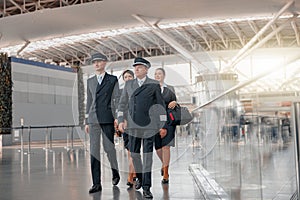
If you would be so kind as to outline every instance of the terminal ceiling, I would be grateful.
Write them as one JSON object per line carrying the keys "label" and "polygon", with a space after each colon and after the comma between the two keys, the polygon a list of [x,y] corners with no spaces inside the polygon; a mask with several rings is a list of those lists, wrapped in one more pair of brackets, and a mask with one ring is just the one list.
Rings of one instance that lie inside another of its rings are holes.
{"label": "terminal ceiling", "polygon": [[[290,1],[282,0],[227,0],[222,2],[215,0],[190,0],[186,1],[178,0],[151,1],[141,0],[52,0],[2,0],[0,4],[0,51],[8,51],[12,55],[27,59],[32,59],[44,62],[64,63],[84,65],[94,51],[105,53],[112,61],[125,61],[137,56],[152,57],[178,54],[178,49],[174,48],[174,45],[162,38],[150,27],[138,20],[136,16],[140,17],[150,24],[156,24],[167,36],[175,41],[188,52],[192,53],[203,51],[207,52],[237,50],[242,48]],[[298,13],[300,0],[296,0],[292,5],[288,7],[263,35],[259,38],[258,42],[284,24],[287,25],[267,41],[260,46],[270,48],[293,47],[300,47],[299,31],[300,27],[300,17],[295,17]],[[295,19],[289,20],[294,14]],[[78,39],[78,35],[84,36]]]}

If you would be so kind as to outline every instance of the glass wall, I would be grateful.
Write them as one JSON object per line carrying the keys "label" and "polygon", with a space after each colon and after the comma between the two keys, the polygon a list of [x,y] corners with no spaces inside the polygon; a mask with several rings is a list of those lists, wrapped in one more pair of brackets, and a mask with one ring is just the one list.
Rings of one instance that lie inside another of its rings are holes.
{"label": "glass wall", "polygon": [[[248,93],[244,91],[242,87],[227,93],[228,89],[238,85],[237,77],[233,74],[219,74],[214,77],[211,75],[198,76],[197,88],[204,88],[197,94],[200,98],[200,105],[205,103],[208,99],[215,99],[209,104],[194,110],[194,114],[195,118],[192,124],[194,147],[194,152],[198,159],[199,169],[203,167],[206,171],[206,176],[215,181],[217,185],[215,193],[218,194],[222,189],[230,199],[290,199],[296,191],[295,152],[291,119],[291,101],[286,101],[291,98],[297,93],[288,91],[274,92],[270,91]],[[204,185],[203,192],[207,191],[204,181]],[[218,98],[219,94],[223,97]]]}
{"label": "glass wall", "polygon": [[230,105],[223,107],[218,105],[225,104],[226,97],[216,102],[211,106],[200,109],[195,112],[195,118],[192,124],[194,143],[194,151],[198,158],[198,164],[204,167],[208,172],[210,177],[212,177],[227,194],[232,199],[289,199],[296,190],[295,162],[293,134],[290,124],[290,115],[283,115],[281,111],[275,115],[257,112],[251,112],[242,113],[238,111],[242,108],[234,105]]}

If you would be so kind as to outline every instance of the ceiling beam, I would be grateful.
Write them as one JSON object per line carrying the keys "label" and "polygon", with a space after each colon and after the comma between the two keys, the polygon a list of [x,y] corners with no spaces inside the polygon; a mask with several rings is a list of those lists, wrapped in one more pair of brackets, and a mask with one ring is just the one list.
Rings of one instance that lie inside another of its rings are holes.
{"label": "ceiling beam", "polygon": [[[259,30],[258,26],[256,25],[255,21],[252,21],[248,20],[248,22],[247,20],[248,24],[252,30],[255,34],[258,34]],[[263,38],[261,36],[256,39],[259,41]]]}
{"label": "ceiling beam", "polygon": [[175,40],[169,36],[161,29],[159,27],[157,24],[151,24],[138,15],[134,15],[132,16],[145,25],[151,28],[154,33],[163,40],[171,46],[183,56],[187,61],[192,62],[193,66],[198,73],[209,72],[214,71],[217,69],[212,69],[208,67],[198,60],[198,58],[192,54],[192,53],[187,50],[180,44]]}
{"label": "ceiling beam", "polygon": [[[88,58],[89,59],[91,56],[89,52],[91,51],[88,51],[84,48],[73,47],[73,46],[69,44],[66,44],[64,45],[72,49],[73,51],[72,50],[71,54],[76,56],[75,57],[78,61],[82,60],[75,54],[78,52],[82,53],[84,57],[84,62],[83,60],[84,64]],[[101,50],[99,48],[97,52],[99,52],[103,54],[105,53]]]}
{"label": "ceiling beam", "polygon": [[57,60],[62,60],[60,59],[64,60],[65,59],[60,56],[62,55],[56,54],[52,53],[54,52],[47,51],[43,49],[38,50],[42,52],[45,54],[51,55],[50,56],[50,58],[54,58],[52,57],[57,58],[59,59]]}
{"label": "ceiling beam", "polygon": [[[66,55],[70,55],[71,57],[75,55],[72,55],[72,53],[66,51],[62,51],[61,49],[55,47],[51,47],[55,50],[55,54],[61,58],[64,62],[68,62],[69,63],[66,59],[65,57]],[[56,52],[58,51],[62,53],[62,54]],[[53,52],[52,53],[53,55]]]}
{"label": "ceiling beam", "polygon": [[257,43],[246,51],[241,55],[234,60],[234,63],[231,63],[231,68],[232,66],[234,71],[236,68],[236,64],[241,60],[247,56],[254,50],[258,48],[264,44],[269,40],[277,33],[284,29],[287,25],[291,23],[291,21],[295,20],[297,17],[297,15],[295,15],[295,16],[289,19],[282,24],[278,27],[272,32],[265,37],[259,42]]}
{"label": "ceiling beam", "polygon": [[60,0],[60,5],[62,8],[62,3],[65,5],[69,6],[69,3],[68,2],[64,0]]}
{"label": "ceiling beam", "polygon": [[[42,62],[42,60],[47,59],[48,59],[48,56],[46,56],[43,54],[38,54],[35,52],[28,52],[24,53],[27,55],[27,60],[29,56],[30,57],[35,57],[40,61]],[[22,58],[24,56],[23,54]]]}
{"label": "ceiling beam", "polygon": [[[81,44],[97,52],[100,52],[101,50],[98,48],[92,46],[82,41],[78,43]],[[102,53],[103,53],[104,52],[102,52]]]}
{"label": "ceiling beam", "polygon": [[291,25],[294,31],[297,43],[298,46],[300,46],[299,30],[297,26],[295,21],[293,21],[292,20]]}
{"label": "ceiling beam", "polygon": [[245,38],[241,30],[235,22],[229,22],[228,24],[229,26],[238,37],[242,46],[245,46]]}
{"label": "ceiling beam", "polygon": [[116,49],[117,48],[115,48],[110,44],[111,45],[106,44],[103,42],[97,39],[95,39],[93,40],[100,44],[113,51],[119,56],[123,59],[123,55],[120,54]]}
{"label": "ceiling beam", "polygon": [[188,27],[182,27],[182,30],[183,28],[185,34],[190,38],[192,45],[193,51],[203,50],[202,46],[200,44],[197,40],[195,36],[191,33],[191,31],[186,28]]}
{"label": "ceiling beam", "polygon": [[21,13],[26,12],[24,13],[28,12],[25,7],[25,4],[23,9],[18,3],[17,3],[13,0],[9,0],[12,4],[16,6],[21,12]]}
{"label": "ceiling beam", "polygon": [[212,24],[209,24],[209,26],[213,31],[214,32],[216,33],[218,37],[222,40],[223,43],[225,48],[227,49],[228,47],[228,41],[225,36],[225,34],[221,29],[220,27]]}
{"label": "ceiling beam", "polygon": [[126,38],[137,45],[142,47],[145,52],[149,55],[151,55],[151,53],[146,46],[143,41],[141,41],[139,37],[138,38],[136,34],[135,38],[136,39],[134,39],[128,35],[126,34],[125,34],[122,36]]}
{"label": "ceiling beam", "polygon": [[193,30],[197,34],[203,39],[210,51],[212,51],[212,46],[211,41],[208,41],[207,37],[208,37],[206,33],[202,30],[200,29],[203,27],[197,26],[200,28],[198,29],[197,30],[195,26],[190,26]]}
{"label": "ceiling beam", "polygon": [[128,43],[126,44],[125,44],[122,42],[118,40],[113,37],[109,38],[116,43],[124,47],[130,51],[136,58],[137,56],[136,52],[133,51]]}
{"label": "ceiling beam", "polygon": [[[64,46],[66,46],[70,48],[76,52],[81,51],[79,52],[83,52],[83,50],[78,48],[79,47],[75,47],[68,43],[64,44]],[[89,55],[88,53],[87,55]]]}
{"label": "ceiling beam", "polygon": [[[161,45],[157,39],[153,38],[153,36],[149,36],[149,33],[148,35],[145,33],[141,32],[140,34],[154,45],[160,49],[163,53],[164,54],[166,54],[165,50],[161,47]],[[151,56],[151,51],[150,54]]]}
{"label": "ceiling beam", "polygon": [[[84,61],[83,61],[75,54],[72,55],[78,60],[76,61],[78,61],[83,65],[85,65],[86,64],[84,59]],[[69,62],[69,64],[70,64],[70,63]]]}
{"label": "ceiling beam", "polygon": [[77,53],[70,52],[72,53],[65,51],[67,50],[62,50],[56,47],[51,47],[54,49],[60,52],[61,52],[64,56],[61,56],[61,54],[58,55],[64,60],[64,61],[69,63],[70,64],[65,58],[64,55],[65,56],[65,55],[70,55],[71,57],[75,57],[82,65],[86,64],[75,54]]}
{"label": "ceiling beam", "polygon": [[237,62],[237,61],[241,55],[242,56],[245,52],[247,52],[250,47],[254,45],[258,38],[262,36],[271,25],[274,24],[279,17],[293,4],[294,4],[294,0],[290,0],[289,2],[285,4],[273,18],[257,33],[242,49],[233,57],[229,63],[229,66],[226,68],[230,68],[234,67]]}
{"label": "ceiling beam", "polygon": [[[26,43],[17,51],[17,55],[21,55],[20,54],[30,43],[30,41],[26,41]],[[1,36],[0,38],[1,40]]]}
{"label": "ceiling beam", "polygon": [[36,0],[35,2],[35,6],[36,10],[44,9],[44,7],[40,4],[40,0]]}
{"label": "ceiling beam", "polygon": [[191,36],[185,33],[183,33],[177,29],[175,28],[172,29],[185,40],[187,41],[192,49],[195,50],[194,44],[193,43],[191,39]]}
{"label": "ceiling beam", "polygon": [[[84,61],[77,56],[78,50],[77,48],[77,51],[68,51],[68,54],[64,54],[67,55],[71,56],[72,60],[73,63],[73,57],[74,58],[78,61],[83,65],[87,64],[85,62],[85,58],[84,56]],[[82,51],[80,51],[82,54],[90,55],[87,53],[86,52],[85,50],[83,54]],[[57,49],[59,51],[63,53],[64,50],[67,51],[64,49],[65,50]],[[72,63],[71,63],[67,61],[67,63],[71,65]],[[71,48],[70,45],[69,47]]]}
{"label": "ceiling beam", "polygon": [[[280,34],[278,32],[274,35],[276,35],[276,39],[279,47],[280,45],[281,47],[281,43],[282,45]],[[277,26],[274,24],[272,24],[271,27],[273,31],[276,30]]]}

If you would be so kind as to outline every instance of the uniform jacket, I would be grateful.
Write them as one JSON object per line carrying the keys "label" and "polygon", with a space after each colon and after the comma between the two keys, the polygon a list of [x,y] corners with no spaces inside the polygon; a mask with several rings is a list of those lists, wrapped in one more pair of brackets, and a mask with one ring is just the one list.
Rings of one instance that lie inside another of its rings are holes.
{"label": "uniform jacket", "polygon": [[163,98],[165,102],[166,108],[167,109],[169,103],[173,101],[176,101],[176,97],[174,87],[169,85],[166,86],[168,87],[164,87],[162,94]]}
{"label": "uniform jacket", "polygon": [[166,120],[166,113],[164,100],[162,96],[160,87],[159,83],[155,80],[146,77],[145,81],[140,88],[136,79],[127,81],[122,92],[119,103],[118,110],[118,121],[123,122],[125,117],[124,113],[127,113],[126,117],[128,122],[128,129],[139,129],[152,130],[150,131],[156,130],[156,131],[164,125]]}
{"label": "uniform jacket", "polygon": [[86,115],[86,124],[93,123],[103,123],[101,124],[113,123],[116,116],[116,105],[119,100],[120,93],[119,90],[119,86],[117,77],[106,73],[105,74],[100,86],[96,75],[92,77],[87,80],[87,92]]}
{"label": "uniform jacket", "polygon": [[[168,104],[173,101],[174,101],[178,100],[176,99],[175,90],[173,86],[167,85],[166,86],[168,87],[164,87],[163,90],[162,95],[165,102],[166,108],[167,111],[168,109]],[[166,128],[167,124],[163,127]]]}

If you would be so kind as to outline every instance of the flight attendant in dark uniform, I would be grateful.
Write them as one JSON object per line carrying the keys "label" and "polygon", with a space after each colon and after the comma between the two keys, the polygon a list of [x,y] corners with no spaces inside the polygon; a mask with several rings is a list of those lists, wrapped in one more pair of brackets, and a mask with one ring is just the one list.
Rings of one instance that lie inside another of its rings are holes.
{"label": "flight attendant in dark uniform", "polygon": [[[137,57],[134,61],[134,70],[136,79],[127,81],[121,95],[118,107],[118,114],[119,130],[123,133],[125,128],[129,138],[129,144],[128,144],[131,156],[133,160],[134,167],[136,172],[137,180],[135,185],[135,189],[143,188],[143,196],[146,198],[154,198],[150,190],[151,186],[151,176],[153,157],[153,153],[154,137],[156,134],[166,122],[166,114],[164,101],[161,92],[160,86],[158,81],[151,79],[147,77],[148,70],[151,66],[150,62],[143,58]],[[143,161],[142,161],[140,152],[142,143],[143,145]],[[125,125],[124,120],[127,120],[127,128]]]}
{"label": "flight attendant in dark uniform", "polygon": [[[175,133],[176,125],[170,125],[166,124],[163,128],[167,130],[166,131],[162,131],[155,136],[155,146],[156,152],[162,163],[161,174],[163,176],[162,183],[166,185],[169,181],[169,174],[170,152],[170,148],[171,146],[175,147]],[[162,68],[157,68],[155,72],[155,78],[160,84],[163,98],[164,98],[166,109],[174,109],[177,104],[176,101],[176,97],[174,87],[166,84],[164,82],[166,74],[164,69]]]}

